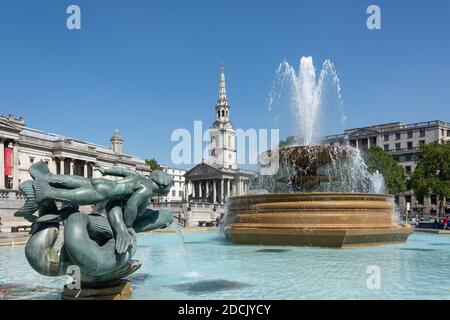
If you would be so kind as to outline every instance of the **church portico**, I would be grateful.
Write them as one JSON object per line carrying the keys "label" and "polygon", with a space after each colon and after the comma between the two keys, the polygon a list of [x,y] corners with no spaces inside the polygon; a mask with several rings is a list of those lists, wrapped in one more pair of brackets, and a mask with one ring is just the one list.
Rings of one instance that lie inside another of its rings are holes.
{"label": "church portico", "polygon": [[[247,190],[249,176],[252,174],[247,172],[245,173],[249,175],[245,180],[241,177],[231,176],[223,174],[215,175],[210,176],[211,170],[218,169],[213,167],[207,168],[208,164],[204,163],[203,164],[195,167],[191,170],[187,172],[185,177],[187,178],[185,187],[187,196],[189,201],[219,204],[223,204],[228,197],[245,194]],[[198,172],[195,171],[200,170],[200,177]]]}

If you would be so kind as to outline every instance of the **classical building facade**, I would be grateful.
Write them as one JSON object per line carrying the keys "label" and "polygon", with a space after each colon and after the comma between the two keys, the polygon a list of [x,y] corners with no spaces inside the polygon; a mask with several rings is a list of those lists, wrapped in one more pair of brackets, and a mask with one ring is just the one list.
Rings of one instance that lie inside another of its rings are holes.
{"label": "classical building facade", "polygon": [[165,166],[161,166],[162,171],[172,176],[174,183],[167,195],[161,199],[166,202],[179,202],[186,201],[185,178],[184,176],[187,171],[188,170],[176,168],[172,168]]}
{"label": "classical building facade", "polygon": [[242,169],[237,167],[236,136],[233,126],[230,120],[230,107],[227,96],[224,68],[221,67],[219,86],[219,94],[215,108],[215,120],[210,130],[210,147],[208,151],[208,158],[195,166],[185,174],[187,199],[199,202],[210,203],[224,203],[227,197],[234,195],[241,195],[247,193],[249,186],[249,180],[253,174],[251,170]]}
{"label": "classical building facade", "polygon": [[18,189],[21,182],[32,179],[27,171],[32,164],[41,161],[46,162],[51,172],[55,174],[67,174],[88,177],[101,177],[100,173],[94,170],[95,165],[106,167],[119,166],[140,172],[145,175],[149,175],[150,171],[144,160],[127,154],[123,154],[123,139],[118,130],[113,133],[110,139],[110,147],[103,146],[55,134],[48,133],[27,127],[23,118],[11,116],[0,116],[0,215],[3,221],[11,219],[13,213],[23,199]]}
{"label": "classical building facade", "polygon": [[[363,151],[373,146],[379,147],[391,155],[400,165],[404,167],[406,174],[411,174],[414,170],[416,166],[415,158],[420,152],[420,146],[437,141],[441,143],[450,143],[450,123],[436,120],[432,121],[409,124],[403,124],[399,122],[383,124],[359,128],[345,130],[343,134],[328,136],[324,138],[323,143],[333,145],[349,143],[352,146],[358,148]],[[435,196],[423,199],[416,198],[411,190],[396,196],[396,201],[402,209],[409,208],[422,210],[426,213],[431,213],[436,212],[438,202]]]}

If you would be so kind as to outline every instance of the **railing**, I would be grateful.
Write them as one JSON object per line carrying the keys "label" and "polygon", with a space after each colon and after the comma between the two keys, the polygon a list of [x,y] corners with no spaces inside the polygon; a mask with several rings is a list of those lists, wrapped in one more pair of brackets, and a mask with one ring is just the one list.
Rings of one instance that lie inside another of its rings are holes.
{"label": "railing", "polygon": [[214,209],[212,208],[220,209],[224,209],[225,205],[221,204],[203,203],[188,201],[190,202],[184,201],[175,201],[173,202],[167,202],[151,203],[149,204],[153,207],[157,207],[178,208],[182,208],[186,207],[197,208],[209,208]]}
{"label": "railing", "polygon": [[414,147],[412,148],[403,148],[395,149],[397,148],[385,150],[383,151],[394,153],[399,152],[397,153],[410,152],[416,153],[421,151],[420,147]]}
{"label": "railing", "polygon": [[177,224],[183,227],[186,227],[187,223],[187,219],[181,218],[181,214],[177,215],[179,216],[174,216],[174,219],[177,220]]}
{"label": "railing", "polygon": [[[430,121],[409,124],[405,124],[397,123],[391,125],[387,124],[386,126],[380,125],[369,126],[350,129],[344,131],[348,133],[352,132],[356,130],[367,129],[376,129],[380,133],[388,131],[407,129],[413,129],[427,127],[436,126],[440,125],[450,127],[450,123],[438,120]],[[333,135],[328,135],[322,138],[325,140],[330,140],[335,139],[344,138],[345,134],[337,134]]]}

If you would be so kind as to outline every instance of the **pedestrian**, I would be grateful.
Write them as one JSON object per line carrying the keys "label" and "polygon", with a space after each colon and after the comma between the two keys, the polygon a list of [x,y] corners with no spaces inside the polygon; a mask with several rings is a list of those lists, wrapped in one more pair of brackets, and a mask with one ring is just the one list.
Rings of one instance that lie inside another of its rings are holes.
{"label": "pedestrian", "polygon": [[443,221],[443,229],[445,230],[447,229],[448,221],[448,216],[444,216]]}

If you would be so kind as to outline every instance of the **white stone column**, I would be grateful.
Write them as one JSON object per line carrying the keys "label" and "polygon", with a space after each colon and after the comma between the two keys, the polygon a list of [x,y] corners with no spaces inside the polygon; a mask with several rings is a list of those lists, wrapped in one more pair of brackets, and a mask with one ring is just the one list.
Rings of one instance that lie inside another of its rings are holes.
{"label": "white stone column", "polygon": [[87,178],[88,176],[88,167],[87,162],[84,162],[83,175],[83,176]]}
{"label": "white stone column", "polygon": [[60,175],[64,175],[65,173],[65,164],[64,157],[60,157],[60,169],[59,173]]}
{"label": "white stone column", "polygon": [[220,202],[221,204],[224,200],[224,181],[222,177],[221,182],[221,193]]}
{"label": "white stone column", "polygon": [[56,158],[53,158],[50,160],[49,167],[52,174],[57,174],[57,169]]}
{"label": "white stone column", "polygon": [[215,180],[213,180],[213,204],[217,202],[217,194],[216,185],[217,181]]}
{"label": "white stone column", "polygon": [[0,189],[5,189],[5,178],[4,161],[4,141],[1,137],[0,140]]}
{"label": "white stone column", "polygon": [[206,192],[207,202],[209,199],[209,180],[207,180],[206,183]]}
{"label": "white stone column", "polygon": [[196,184],[195,182],[191,182],[192,184],[192,191],[193,199],[196,199]]}
{"label": "white stone column", "polygon": [[69,174],[72,175],[73,175],[74,171],[74,161],[73,159],[69,159]]}
{"label": "white stone column", "polygon": [[230,189],[230,184],[231,186],[230,181],[230,179],[227,179],[227,198],[230,197],[231,194]]}
{"label": "white stone column", "polygon": [[191,181],[187,181],[186,184],[187,182],[187,190],[188,188],[187,193],[186,200],[189,200],[189,195],[193,194],[192,193],[192,185]]}
{"label": "white stone column", "polygon": [[199,181],[199,198],[202,198],[203,197],[202,186],[202,181]]}
{"label": "white stone column", "polygon": [[18,141],[14,141],[13,144],[13,183],[12,188],[14,189],[18,189],[19,185],[19,152],[18,148],[19,146]]}

